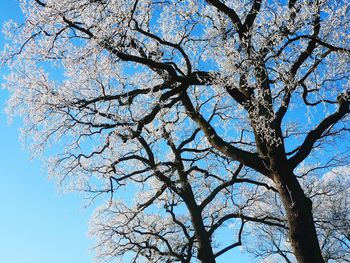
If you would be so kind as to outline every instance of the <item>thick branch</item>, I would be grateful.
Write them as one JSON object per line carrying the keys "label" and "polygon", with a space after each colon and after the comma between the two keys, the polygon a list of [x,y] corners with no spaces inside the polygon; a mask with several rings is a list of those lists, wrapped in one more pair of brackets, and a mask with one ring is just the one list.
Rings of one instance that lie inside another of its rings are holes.
{"label": "thick branch", "polygon": [[223,3],[221,1],[215,0],[206,0],[206,2],[215,7],[221,12],[227,15],[231,20],[235,26],[239,33],[241,39],[242,37],[243,39],[243,26],[241,21],[239,17],[235,11],[227,6]]}
{"label": "thick branch", "polygon": [[255,0],[252,7],[247,16],[244,23],[243,28],[243,33],[246,33],[250,31],[257,15],[259,12],[261,5],[262,0]]}
{"label": "thick branch", "polygon": [[226,142],[217,134],[215,130],[204,118],[200,113],[195,110],[190,99],[187,94],[188,93],[182,92],[181,99],[186,109],[188,116],[199,126],[206,136],[208,141],[213,147],[227,156],[259,172],[264,175],[268,176],[269,174],[263,162],[256,153],[251,153],[235,147],[230,144]]}
{"label": "thick branch", "polygon": [[186,93],[184,92],[181,96],[182,101],[186,109],[188,115],[201,129],[205,134],[207,139],[212,146],[227,156],[267,176],[270,175],[269,174],[263,162],[256,153],[252,153],[235,147],[225,141],[217,134],[215,130],[204,118],[200,113],[195,110],[190,99]]}

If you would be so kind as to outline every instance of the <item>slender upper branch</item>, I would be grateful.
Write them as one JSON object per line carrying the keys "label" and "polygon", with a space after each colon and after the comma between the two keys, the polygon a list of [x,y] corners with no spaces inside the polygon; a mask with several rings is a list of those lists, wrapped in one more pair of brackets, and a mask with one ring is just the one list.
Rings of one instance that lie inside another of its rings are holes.
{"label": "slender upper branch", "polygon": [[309,155],[312,150],[315,143],[321,138],[325,131],[341,120],[344,116],[350,112],[349,106],[350,104],[349,100],[348,95],[342,95],[338,97],[338,101],[339,105],[338,111],[330,115],[321,121],[316,128],[310,131],[307,135],[304,141],[300,147],[297,153],[289,159],[290,164],[293,169],[303,161]]}
{"label": "slender upper branch", "polygon": [[240,164],[236,171],[234,173],[231,179],[230,180],[223,183],[214,189],[203,201],[200,205],[200,209],[203,210],[207,204],[208,205],[211,202],[220,191],[229,186],[234,184],[238,175],[242,169],[244,165]]}
{"label": "slender upper branch", "polygon": [[242,235],[245,222],[242,218],[241,222],[241,226],[238,233],[238,241],[226,247],[219,251],[220,252],[215,253],[215,258],[220,256],[221,255],[234,248],[242,245]]}

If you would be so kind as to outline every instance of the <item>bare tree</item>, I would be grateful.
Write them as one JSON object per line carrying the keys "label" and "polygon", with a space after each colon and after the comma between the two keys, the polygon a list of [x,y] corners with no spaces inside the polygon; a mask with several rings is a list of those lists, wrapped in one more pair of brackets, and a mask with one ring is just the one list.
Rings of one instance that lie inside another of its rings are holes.
{"label": "bare tree", "polygon": [[[22,26],[9,21],[4,30],[11,42],[5,49],[3,60],[10,68],[6,86],[12,93],[8,106],[9,113],[21,115],[25,122],[24,134],[35,151],[41,151],[56,142],[63,150],[51,160],[51,174],[71,188],[110,196],[107,204],[97,212],[93,232],[98,238],[101,257],[131,255],[135,261],[142,258],[157,262],[190,262],[194,257],[203,262],[215,262],[215,258],[243,243],[245,224],[266,241],[265,245],[248,249],[263,257],[279,254],[288,263],[296,259],[299,263],[322,262],[334,260],[349,261],[349,226],[344,224],[348,218],[349,185],[347,180],[333,180],[334,186],[321,175],[327,171],[346,167],[348,146],[344,143],[348,139],[349,121],[350,4],[346,1],[309,0],[291,1],[147,0],[60,0],[29,0],[20,2],[27,21]],[[233,224],[236,237],[229,245],[216,245],[220,240],[219,230]],[[123,188],[137,197],[132,203],[127,199],[116,201]]]}

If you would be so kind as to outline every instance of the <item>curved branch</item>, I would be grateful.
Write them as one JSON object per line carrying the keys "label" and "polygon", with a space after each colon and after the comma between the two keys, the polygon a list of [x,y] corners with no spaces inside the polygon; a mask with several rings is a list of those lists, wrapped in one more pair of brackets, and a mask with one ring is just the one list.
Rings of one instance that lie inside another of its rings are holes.
{"label": "curved branch", "polygon": [[215,258],[220,256],[221,255],[234,248],[242,245],[242,235],[245,222],[242,218],[242,221],[240,229],[238,233],[238,241],[228,246],[216,253],[214,255]]}
{"label": "curved branch", "polygon": [[211,235],[225,222],[230,219],[240,218],[246,221],[256,222],[259,223],[266,224],[266,225],[279,227],[284,229],[288,229],[287,227],[281,219],[269,216],[257,217],[253,217],[241,214],[242,213],[232,213],[226,215],[222,217],[214,224],[212,226],[209,230],[208,233]]}
{"label": "curved branch", "polygon": [[240,38],[243,38],[243,26],[241,21],[239,17],[235,11],[220,1],[218,0],[206,0],[206,2],[213,6],[217,8],[217,10],[227,15],[231,20],[235,26],[238,31]]}
{"label": "curved branch", "polygon": [[235,182],[237,177],[241,170],[242,170],[243,166],[241,163],[234,173],[231,179],[230,180],[223,183],[214,189],[208,196],[208,197],[203,200],[199,207],[202,210],[214,199],[219,192],[229,186],[233,185]]}
{"label": "curved branch", "polygon": [[196,111],[190,99],[184,91],[181,96],[181,99],[186,109],[188,115],[202,130],[206,136],[208,141],[214,148],[233,159],[267,176],[270,176],[266,168],[258,154],[249,152],[235,147],[230,144],[222,139],[216,132],[213,127],[208,123],[200,113]]}
{"label": "curved branch", "polygon": [[318,141],[327,130],[343,118],[347,114],[350,112],[349,106],[350,104],[349,98],[349,94],[347,94],[338,96],[338,100],[339,106],[338,111],[330,115],[320,122],[317,127],[308,133],[303,143],[300,147],[297,153],[292,157],[288,160],[292,169],[295,169],[304,159],[308,157],[313,148],[314,144]]}

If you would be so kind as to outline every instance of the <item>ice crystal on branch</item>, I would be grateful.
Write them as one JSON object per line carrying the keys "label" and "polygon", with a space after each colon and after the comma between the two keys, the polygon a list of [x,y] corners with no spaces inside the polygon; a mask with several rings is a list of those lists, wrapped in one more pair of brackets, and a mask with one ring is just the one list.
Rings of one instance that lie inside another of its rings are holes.
{"label": "ice crystal on branch", "polygon": [[[349,239],[340,223],[348,219],[346,204],[349,200],[345,178],[328,180],[328,172],[343,168],[349,157],[342,154],[350,149],[343,141],[348,140],[349,122],[350,6],[346,1],[300,0],[281,1],[181,0],[170,1],[136,0],[80,0],[21,0],[21,6],[26,19],[23,24],[8,22],[3,29],[9,41],[0,57],[10,70],[4,85],[11,93],[7,108],[10,116],[21,116],[24,121],[23,136],[35,153],[40,153],[53,145],[55,153],[50,162],[50,174],[69,189],[74,189],[91,194],[92,201],[104,196],[108,199],[95,214],[91,233],[97,238],[98,259],[126,257],[137,262],[214,262],[217,258],[240,245],[267,261],[276,257],[292,263],[294,259],[301,263],[349,260]],[[246,233],[258,236],[263,243],[256,245]],[[230,243],[220,235],[230,230]]]}

